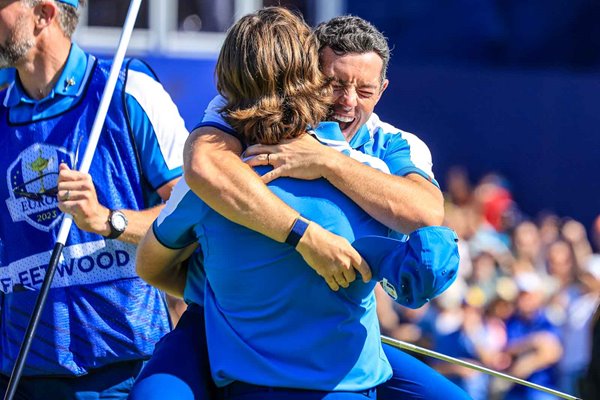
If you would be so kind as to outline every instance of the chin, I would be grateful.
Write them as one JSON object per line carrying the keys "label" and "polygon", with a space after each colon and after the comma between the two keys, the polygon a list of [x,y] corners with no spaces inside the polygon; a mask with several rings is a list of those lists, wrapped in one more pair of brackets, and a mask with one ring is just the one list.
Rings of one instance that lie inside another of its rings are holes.
{"label": "chin", "polygon": [[354,121],[353,123],[344,129],[342,129],[342,132],[345,138],[349,141],[358,131],[360,126],[358,125],[357,121]]}

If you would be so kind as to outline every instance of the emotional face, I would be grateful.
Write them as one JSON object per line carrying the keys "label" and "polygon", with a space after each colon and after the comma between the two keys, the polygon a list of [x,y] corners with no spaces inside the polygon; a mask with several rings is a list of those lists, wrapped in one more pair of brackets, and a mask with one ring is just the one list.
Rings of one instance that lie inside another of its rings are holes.
{"label": "emotional face", "polygon": [[333,78],[334,103],[330,119],[339,123],[341,130],[348,141],[354,136],[359,129],[370,117],[383,92],[387,88],[388,80],[382,80],[383,61],[376,52],[337,54],[328,46],[321,50],[320,59],[323,72],[326,76]]}
{"label": "emotional face", "polygon": [[7,0],[0,0],[0,68],[13,67],[17,66],[23,59],[29,50],[34,46],[34,42],[32,24],[32,20],[29,18],[32,12],[31,8],[21,1]]}

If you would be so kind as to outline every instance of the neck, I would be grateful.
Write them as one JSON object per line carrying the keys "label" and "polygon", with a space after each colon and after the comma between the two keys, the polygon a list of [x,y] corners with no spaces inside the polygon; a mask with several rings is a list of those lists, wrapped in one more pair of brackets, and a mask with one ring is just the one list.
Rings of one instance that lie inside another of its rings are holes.
{"label": "neck", "polygon": [[71,41],[60,34],[60,38],[54,37],[47,41],[42,39],[31,49],[30,54],[17,68],[22,86],[28,95],[33,99],[39,100],[47,96],[55,85],[66,63],[70,51]]}

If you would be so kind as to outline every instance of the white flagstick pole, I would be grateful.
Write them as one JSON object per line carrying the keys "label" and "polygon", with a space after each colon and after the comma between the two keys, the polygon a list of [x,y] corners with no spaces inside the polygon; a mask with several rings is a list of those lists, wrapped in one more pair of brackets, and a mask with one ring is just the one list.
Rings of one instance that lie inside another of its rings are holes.
{"label": "white flagstick pole", "polygon": [[439,353],[413,344],[383,336],[381,336],[381,341],[393,347],[402,349],[414,352],[441,360],[485,373],[490,375],[508,380],[512,382],[533,388],[565,399],[574,400],[581,400],[580,398],[552,389],[518,378],[475,364]]}
{"label": "white flagstick pole", "polygon": [[[39,322],[56,269],[71,228],[73,220],[71,214],[65,214],[60,226],[55,246],[35,305],[9,381],[4,400],[12,400],[16,392],[18,385],[33,338]],[[99,105],[79,171],[88,173],[98,142],[99,138],[114,91],[132,33],[142,0],[132,0],[130,4],[117,49]]]}
{"label": "white flagstick pole", "polygon": [[[106,85],[104,89],[90,134],[89,140],[84,153],[79,170],[80,172],[87,173],[90,167],[108,110],[116,85],[117,81],[128,45],[130,40],[142,0],[132,0],[128,12],[113,63],[110,70]],[[65,244],[73,221],[71,214],[65,214],[58,233],[57,242]]]}

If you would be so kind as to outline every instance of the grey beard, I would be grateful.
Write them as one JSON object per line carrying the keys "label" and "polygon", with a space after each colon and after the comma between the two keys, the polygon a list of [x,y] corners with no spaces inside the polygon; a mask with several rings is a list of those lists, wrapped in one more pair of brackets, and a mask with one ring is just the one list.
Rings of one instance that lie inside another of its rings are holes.
{"label": "grey beard", "polygon": [[15,67],[19,61],[21,61],[27,53],[34,45],[33,39],[27,39],[17,40],[15,33],[9,36],[4,44],[0,46],[0,68]]}

